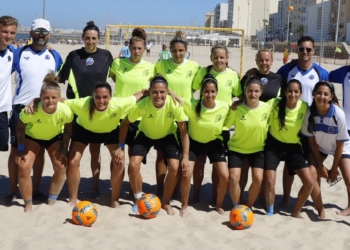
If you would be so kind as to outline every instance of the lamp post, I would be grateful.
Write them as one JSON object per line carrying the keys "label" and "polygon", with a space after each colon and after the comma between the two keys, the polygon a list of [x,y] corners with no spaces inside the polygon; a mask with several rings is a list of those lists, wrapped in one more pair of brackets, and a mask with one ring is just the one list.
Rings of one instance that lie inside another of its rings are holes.
{"label": "lamp post", "polygon": [[45,14],[46,4],[46,0],[43,0],[43,19],[45,19]]}
{"label": "lamp post", "polygon": [[337,18],[336,27],[335,42],[337,42],[338,38],[339,24],[340,9],[340,0],[338,0],[338,5]]}
{"label": "lamp post", "polygon": [[246,37],[247,35],[247,42],[249,39],[248,40],[249,28],[249,14],[250,10],[249,12],[250,8],[250,0],[247,0],[248,7],[248,11],[247,14],[248,12],[247,16],[248,14],[247,19],[247,32]]}
{"label": "lamp post", "polygon": [[291,5],[291,0],[289,0],[288,9],[288,13],[287,24],[287,28],[286,41],[288,45],[289,35],[289,26],[290,16],[290,12],[294,9]]}

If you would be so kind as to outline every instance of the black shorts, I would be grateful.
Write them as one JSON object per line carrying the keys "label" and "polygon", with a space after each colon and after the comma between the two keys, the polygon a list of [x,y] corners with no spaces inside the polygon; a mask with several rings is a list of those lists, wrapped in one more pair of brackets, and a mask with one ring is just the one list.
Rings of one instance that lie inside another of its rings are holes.
{"label": "black shorts", "polygon": [[[134,122],[129,124],[128,126],[128,130],[126,138],[125,143],[126,144],[130,147],[132,147],[136,134],[138,130],[138,126],[140,122],[141,121],[136,121]],[[120,126],[121,124],[123,120],[120,120]]]}
{"label": "black shorts", "polygon": [[226,157],[228,154],[228,142],[230,139],[230,130],[223,130],[221,134],[221,135],[223,138],[223,143],[225,150]]}
{"label": "black shorts", "polygon": [[302,145],[302,150],[305,158],[307,159],[308,157],[308,155],[311,151],[309,142],[308,137],[305,136],[301,134],[300,136],[300,140]]}
{"label": "black shorts", "polygon": [[190,138],[190,142],[189,159],[191,161],[195,161],[197,160],[197,156],[200,156],[207,155],[210,160],[210,163],[217,162],[226,162],[225,151],[224,147],[223,142],[219,139],[214,140],[207,143],[201,143]]}
{"label": "black shorts", "polygon": [[[176,134],[180,150],[181,153],[182,151],[182,146],[181,135],[178,125],[177,127]],[[154,149],[158,151],[162,149],[161,148],[157,146],[155,146]],[[188,129],[188,121],[185,121],[187,129]]]}
{"label": "black shorts", "polygon": [[250,166],[254,168],[259,168],[263,169],[264,167],[264,152],[262,151],[257,152],[248,154],[244,154],[236,152],[229,150],[228,153],[228,164],[229,168],[241,168],[243,164],[243,160],[246,158],[247,158]]}
{"label": "black shorts", "polygon": [[308,167],[309,165],[306,159],[302,150],[302,146],[299,144],[290,144],[281,142],[273,137],[271,134],[268,134],[266,141],[264,153],[265,161],[265,170],[271,170],[276,171],[280,161],[285,161],[290,175],[294,175],[294,170],[296,170]]}
{"label": "black shorts", "polygon": [[16,148],[18,147],[17,136],[17,125],[19,121],[19,115],[22,110],[25,106],[26,105],[18,104],[17,105],[13,105],[11,115],[9,121],[10,132],[11,138],[10,142],[12,146],[12,147]]}
{"label": "black shorts", "polygon": [[149,53],[150,53],[150,49],[146,49],[146,52]]}
{"label": "black shorts", "polygon": [[56,136],[49,140],[46,140],[36,139],[27,135],[25,135],[25,138],[29,140],[35,141],[37,143],[41,146],[46,148],[47,149],[53,144],[58,141],[61,140],[62,142],[63,138],[63,134],[60,134]]}
{"label": "black shorts", "polygon": [[87,145],[90,143],[104,143],[105,145],[110,144],[118,144],[119,138],[119,127],[112,131],[107,133],[97,133],[87,130],[75,122],[73,125],[72,135],[72,139],[71,137],[72,142],[76,141],[84,144]]}
{"label": "black shorts", "polygon": [[8,151],[9,131],[9,123],[7,111],[0,113],[0,151]]}
{"label": "black shorts", "polygon": [[172,134],[160,139],[151,139],[147,137],[144,133],[140,131],[137,135],[134,141],[134,143],[132,149],[131,156],[141,156],[146,157],[149,151],[152,146],[159,148],[163,153],[164,157],[164,159],[180,159],[179,146],[178,142],[175,135]]}

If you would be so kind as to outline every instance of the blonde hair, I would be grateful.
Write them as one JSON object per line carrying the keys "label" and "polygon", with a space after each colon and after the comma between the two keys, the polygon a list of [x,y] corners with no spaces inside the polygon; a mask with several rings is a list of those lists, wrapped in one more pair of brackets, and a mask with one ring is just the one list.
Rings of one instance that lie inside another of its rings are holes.
{"label": "blonde hair", "polygon": [[259,49],[256,55],[256,58],[257,60],[261,52],[266,52],[270,53],[272,62],[273,60],[273,52],[271,50],[267,49]]}
{"label": "blonde hair", "polygon": [[54,90],[58,91],[60,97],[60,91],[61,93],[60,87],[58,83],[58,76],[55,75],[53,71],[51,71],[44,77],[43,82],[43,84],[41,88],[40,94],[42,95],[43,94],[45,90],[50,89],[50,90]]}

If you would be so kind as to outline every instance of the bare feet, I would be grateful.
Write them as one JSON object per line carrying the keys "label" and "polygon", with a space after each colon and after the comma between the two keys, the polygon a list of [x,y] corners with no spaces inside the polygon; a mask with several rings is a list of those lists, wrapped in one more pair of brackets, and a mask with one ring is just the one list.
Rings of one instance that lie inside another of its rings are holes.
{"label": "bare feet", "polygon": [[337,215],[346,216],[350,215],[350,207],[347,207],[347,208],[341,211],[336,211],[336,213]]}
{"label": "bare feet", "polygon": [[295,218],[304,219],[304,217],[300,214],[299,210],[298,212],[294,212],[294,210],[291,215],[291,216]]}
{"label": "bare feet", "polygon": [[326,215],[325,217],[325,211],[323,207],[319,212],[318,210],[318,217],[321,219],[325,219]]}
{"label": "bare feet", "polygon": [[77,203],[78,202],[77,199],[69,199],[68,204],[71,206],[75,206]]}
{"label": "bare feet", "polygon": [[180,210],[180,216],[183,217],[184,217],[184,216],[187,211],[188,206],[187,205],[183,205],[181,209]]}
{"label": "bare feet", "polygon": [[218,208],[217,206],[216,210],[220,215],[224,215],[224,210],[220,207]]}
{"label": "bare feet", "polygon": [[120,203],[117,201],[112,201],[111,203],[111,207],[114,208],[120,208]]}
{"label": "bare feet", "polygon": [[174,215],[175,213],[173,210],[173,209],[170,204],[165,204],[164,203],[163,208],[167,213],[169,215]]}
{"label": "bare feet", "polygon": [[30,200],[26,201],[25,200],[24,211],[26,213],[33,211],[32,210],[32,201]]}
{"label": "bare feet", "polygon": [[48,200],[48,205],[54,205],[56,202],[56,200]]}

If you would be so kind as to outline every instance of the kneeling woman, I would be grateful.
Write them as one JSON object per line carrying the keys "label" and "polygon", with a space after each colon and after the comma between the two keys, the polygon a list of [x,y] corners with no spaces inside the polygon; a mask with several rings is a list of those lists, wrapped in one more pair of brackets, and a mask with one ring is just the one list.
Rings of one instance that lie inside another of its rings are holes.
{"label": "kneeling woman", "polygon": [[[85,149],[89,143],[104,143],[113,157],[118,145],[118,126],[120,118],[124,113],[129,111],[143,95],[144,91],[140,91],[129,97],[122,98],[112,97],[112,93],[111,86],[107,83],[97,83],[94,88],[92,96],[83,98],[66,100],[65,102],[72,110],[77,117],[77,123],[73,133],[69,153],[68,179],[69,197],[69,203],[74,206],[77,201],[79,182],[80,184],[80,172],[79,167],[82,156]],[[123,180],[124,174],[117,174],[113,161],[111,159],[111,184],[112,190],[111,207],[119,207],[119,198]]]}
{"label": "kneeling woman", "polygon": [[212,74],[207,74],[201,82],[200,99],[189,102],[185,102],[185,111],[188,116],[189,120],[190,153],[189,151],[190,163],[189,169],[186,169],[182,172],[181,187],[182,207],[180,211],[180,215],[183,216],[187,208],[191,184],[191,180],[194,166],[198,156],[207,155],[217,172],[219,177],[219,182],[217,188],[216,210],[221,214],[225,213],[222,206],[227,189],[228,181],[228,169],[225,154],[225,148],[223,142],[222,131],[224,122],[228,114],[229,109],[229,105],[223,101],[215,100],[218,93],[218,83]]}
{"label": "kneeling woman", "polygon": [[[146,156],[152,146],[161,149],[168,164],[167,175],[165,181],[165,188],[163,196],[163,207],[169,215],[173,215],[174,211],[170,205],[170,200],[177,181],[180,153],[179,143],[176,137],[177,125],[180,131],[182,147],[182,170],[186,172],[189,168],[188,152],[189,148],[189,141],[186,124],[187,118],[182,107],[171,98],[168,94],[168,84],[165,78],[160,75],[158,75],[151,80],[149,92],[150,96],[143,99],[134,107],[123,121],[120,127],[119,142],[119,147],[116,154],[115,160],[119,167],[119,172],[124,171],[124,160],[125,156],[124,149],[129,124],[136,121],[138,118],[143,117],[138,127],[138,131],[133,143],[132,151],[130,156],[129,171],[130,182],[134,195],[136,205],[142,194],[142,178],[140,172],[140,166],[142,161]],[[134,204],[133,211],[137,214],[137,208]]]}
{"label": "kneeling woman", "polygon": [[[317,182],[314,183],[315,186],[311,194],[316,208],[319,214],[319,217],[324,218],[325,214],[320,189],[320,177],[325,178],[334,183],[339,181],[338,174],[338,166],[340,169],[347,189],[348,199],[348,207],[341,211],[337,211],[337,214],[346,216],[350,214],[350,147],[349,136],[347,130],[345,114],[341,108],[337,106],[338,100],[336,96],[333,84],[326,81],[321,81],[316,84],[313,90],[313,102],[306,115],[302,129],[302,134],[308,137],[310,148],[313,154],[309,154],[309,163],[312,168],[318,169]],[[328,155],[333,155],[334,157],[331,169],[329,171],[323,164]]]}
{"label": "kneeling woman", "polygon": [[19,167],[19,186],[25,205],[24,212],[30,212],[32,209],[32,181],[30,176],[33,164],[38,153],[41,147],[45,147],[50,157],[54,171],[50,185],[49,191],[48,204],[53,206],[62,188],[65,180],[67,163],[68,147],[71,134],[71,123],[74,117],[72,112],[68,106],[59,102],[60,96],[60,88],[57,82],[58,78],[52,73],[50,73],[45,76],[43,85],[41,89],[40,97],[41,101],[38,104],[37,112],[31,114],[27,114],[22,110],[17,128],[18,146],[18,151],[16,161]]}
{"label": "kneeling woman", "polygon": [[229,128],[234,125],[235,127],[235,133],[228,142],[229,154],[228,160],[230,184],[230,192],[234,207],[239,203],[240,191],[239,182],[244,159],[248,160],[249,164],[252,168],[252,183],[249,190],[247,206],[252,207],[260,191],[264,170],[264,148],[268,125],[267,126],[268,119],[271,109],[270,105],[258,100],[263,91],[263,85],[259,77],[252,77],[246,80],[244,87],[245,101],[237,107],[235,111],[231,110],[226,120],[224,125]]}
{"label": "kneeling woman", "polygon": [[289,172],[296,173],[300,178],[303,184],[298,194],[298,200],[294,207],[292,214],[293,217],[302,218],[300,212],[311,192],[313,188],[313,178],[302,148],[299,134],[302,127],[303,123],[308,107],[307,103],[300,100],[299,99],[302,94],[302,87],[299,80],[293,79],[286,84],[286,89],[281,98],[274,98],[269,101],[273,109],[270,115],[269,122],[269,133],[266,141],[265,150],[265,174],[266,180],[265,193],[267,209],[267,215],[273,215],[274,210],[276,171],[280,161],[288,162],[287,167]]}

